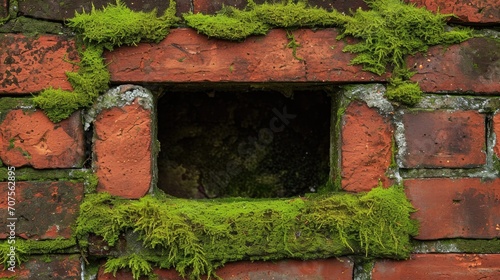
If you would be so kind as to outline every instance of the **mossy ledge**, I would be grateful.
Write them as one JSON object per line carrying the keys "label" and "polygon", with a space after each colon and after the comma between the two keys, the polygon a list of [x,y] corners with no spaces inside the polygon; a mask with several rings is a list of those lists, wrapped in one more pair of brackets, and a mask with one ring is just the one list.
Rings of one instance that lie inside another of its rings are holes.
{"label": "mossy ledge", "polygon": [[116,198],[104,193],[88,195],[82,204],[75,231],[78,239],[84,240],[88,234],[95,234],[102,237],[111,246],[115,245],[122,233],[134,231],[142,242],[142,249],[134,249],[118,258],[109,258],[105,270],[113,273],[122,268],[131,269],[135,279],[151,273],[153,266],[164,268],[174,268],[183,276],[198,280],[202,275],[215,276],[214,270],[228,262],[242,260],[274,260],[286,258],[311,259],[354,254],[372,257],[407,259],[411,249],[410,236],[416,235],[418,230],[416,222],[410,219],[410,214],[414,210],[399,185],[388,188],[377,187],[367,193],[353,194],[340,192],[327,195],[314,195],[289,199],[245,199],[239,198],[208,200],[188,200],[169,197],[160,193],[155,196],[147,196],[137,200],[128,200]]}

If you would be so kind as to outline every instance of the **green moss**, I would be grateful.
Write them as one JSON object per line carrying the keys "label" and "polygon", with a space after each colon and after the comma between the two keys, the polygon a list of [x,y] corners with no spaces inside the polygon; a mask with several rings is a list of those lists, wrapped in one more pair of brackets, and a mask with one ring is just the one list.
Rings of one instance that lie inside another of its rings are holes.
{"label": "green moss", "polygon": [[187,200],[164,196],[156,197],[147,196],[139,200],[127,200],[115,198],[105,193],[88,195],[82,204],[75,232],[80,238],[92,233],[103,237],[111,246],[115,245],[121,233],[128,230],[136,232],[143,243],[144,251],[135,251],[116,259],[108,260],[107,270],[113,272],[124,267],[132,269],[135,278],[149,273],[152,264],[163,268],[175,268],[181,275],[196,279],[205,274],[213,275],[216,268],[227,262],[241,260],[273,260],[285,258],[313,259],[350,254],[361,254],[372,257],[407,258],[410,252],[410,236],[417,233],[416,223],[410,219],[410,213],[414,211],[404,194],[402,187],[395,186],[390,188],[376,188],[365,194],[350,194],[344,193],[289,199],[249,199]]}
{"label": "green moss", "polygon": [[[350,63],[362,65],[364,70],[381,75],[392,69],[393,74],[387,94],[389,99],[408,105],[415,105],[421,97],[422,93],[418,85],[407,81],[413,74],[406,66],[405,58],[418,52],[426,51],[429,46],[444,44],[452,44],[464,41],[472,37],[472,30],[463,28],[446,31],[446,19],[452,16],[447,14],[435,14],[423,8],[418,8],[411,4],[406,4],[400,0],[365,0],[371,9],[367,11],[359,9],[351,16],[346,16],[335,11],[329,12],[320,8],[308,7],[305,1],[294,2],[289,0],[278,3],[257,5],[251,0],[245,10],[238,10],[234,8],[225,8],[218,14],[214,16],[198,14],[185,14],[184,18],[189,26],[211,37],[233,40],[242,40],[248,36],[265,34],[270,28],[313,27],[336,26],[340,27],[340,34],[337,39],[341,39],[347,36],[358,38],[360,42],[346,46],[343,51],[358,54]],[[288,46],[292,48],[296,57],[296,47],[300,45],[291,36]]]}
{"label": "green moss", "polygon": [[156,10],[149,13],[135,12],[126,7],[121,1],[117,0],[116,5],[110,4],[101,10],[97,10],[93,7],[92,12],[78,14],[68,21],[68,26],[72,27],[86,46],[81,48],[80,55],[80,60],[77,64],[79,68],[78,72],[66,72],[69,81],[73,87],[73,91],[50,88],[44,90],[37,96],[33,100],[36,105],[44,110],[49,118],[54,122],[58,122],[68,117],[76,110],[87,107],[93,104],[98,96],[107,89],[110,79],[110,75],[104,62],[102,55],[104,47],[111,50],[114,46],[129,45],[135,45],[141,41],[149,41],[158,42],[168,34],[170,26],[178,20],[175,16],[175,1],[171,0],[169,7],[161,17],[156,17]]}
{"label": "green moss", "polygon": [[176,6],[175,1],[171,0],[169,7],[162,16],[158,17],[156,9],[148,13],[142,12],[134,12],[119,0],[117,0],[115,5],[111,4],[98,11],[94,6],[89,13],[76,13],[75,17],[68,20],[68,26],[72,28],[80,34],[88,45],[99,45],[111,50],[116,46],[127,45],[135,45],[141,41],[147,41],[158,42],[165,38],[168,33],[171,26],[179,19],[175,16]]}
{"label": "green moss", "polygon": [[239,10],[232,7],[225,7],[215,15],[194,14],[190,13],[183,15],[187,25],[210,37],[232,40],[242,40],[251,35],[264,35],[273,27],[287,28],[296,27],[313,27],[338,25],[346,21],[344,16],[336,11],[329,12],[321,8],[308,7],[305,1],[299,1],[297,4],[292,1],[285,1],[279,3],[255,5],[255,2],[250,0],[245,10]]}
{"label": "green moss", "polygon": [[38,95],[33,98],[34,104],[43,109],[49,118],[54,122],[58,122],[68,117],[76,110],[90,106],[94,102],[101,92],[105,91],[108,87],[110,76],[102,57],[102,47],[96,46],[87,46],[84,51],[80,52],[81,61],[78,64],[79,68],[78,72],[70,72],[66,73],[68,80],[75,91],[68,91],[60,89],[49,88],[44,90]]}
{"label": "green moss", "polygon": [[418,83],[414,83],[409,81],[401,81],[400,79],[394,80],[388,85],[387,90],[385,95],[389,100],[399,102],[408,105],[412,106],[416,104],[422,100],[423,93]]}
{"label": "green moss", "polygon": [[20,238],[16,238],[14,243],[10,244],[7,240],[0,242],[0,263],[4,264],[4,268],[8,267],[7,262],[9,259],[8,253],[10,252],[11,246],[15,246],[16,260],[16,266],[27,260],[30,255],[48,254],[55,253],[73,253],[78,252],[76,240],[74,238],[70,239],[60,239],[39,241],[31,240],[25,240]]}

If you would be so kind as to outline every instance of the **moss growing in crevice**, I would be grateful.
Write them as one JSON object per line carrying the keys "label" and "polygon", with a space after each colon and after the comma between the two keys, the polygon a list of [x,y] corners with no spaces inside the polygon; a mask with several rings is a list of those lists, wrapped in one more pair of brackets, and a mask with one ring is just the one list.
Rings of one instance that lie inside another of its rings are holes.
{"label": "moss growing in crevice", "polygon": [[406,198],[402,187],[395,186],[388,188],[376,188],[368,193],[360,194],[339,193],[290,199],[248,199],[186,200],[164,196],[154,197],[148,196],[134,201],[115,198],[105,193],[88,195],[82,204],[75,231],[78,237],[82,238],[91,233],[101,236],[111,245],[115,245],[121,233],[128,231],[136,232],[143,243],[143,251],[133,251],[117,259],[108,259],[107,270],[111,272],[127,267],[131,269],[136,279],[141,275],[148,274],[152,265],[164,268],[175,268],[181,275],[196,279],[205,274],[214,275],[215,269],[227,262],[242,260],[273,260],[287,258],[312,259],[350,254],[401,259],[408,258],[411,249],[410,236],[417,234],[417,227],[410,215],[414,210]]}
{"label": "moss growing in crevice", "polygon": [[110,75],[104,62],[102,55],[104,48],[111,50],[114,46],[129,45],[135,45],[141,41],[149,41],[158,42],[167,35],[171,26],[178,20],[175,14],[175,1],[171,0],[169,8],[165,12],[163,16],[157,17],[156,10],[148,13],[132,11],[119,0],[117,0],[115,5],[111,4],[101,10],[92,9],[91,13],[82,13],[69,20],[68,25],[78,33],[78,41],[80,45],[80,61],[76,63],[79,67],[78,72],[67,72],[68,80],[73,87],[73,91],[50,88],[44,90],[33,99],[34,103],[45,111],[48,117],[54,122],[58,122],[68,117],[76,110],[87,107],[93,104],[99,95],[107,89],[110,79]]}

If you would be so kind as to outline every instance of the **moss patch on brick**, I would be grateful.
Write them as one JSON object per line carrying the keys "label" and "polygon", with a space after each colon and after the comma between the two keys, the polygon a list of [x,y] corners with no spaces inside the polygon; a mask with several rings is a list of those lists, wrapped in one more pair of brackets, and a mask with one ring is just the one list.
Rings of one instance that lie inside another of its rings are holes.
{"label": "moss patch on brick", "polygon": [[175,1],[170,0],[170,5],[163,15],[158,18],[156,9],[150,12],[136,12],[131,10],[123,3],[119,0],[117,0],[115,5],[111,4],[103,8],[102,10],[98,10],[93,7],[90,13],[76,13],[75,17],[68,20],[68,26],[72,28],[81,35],[85,43],[92,45],[99,45],[111,50],[122,45],[135,45],[141,41],[149,41],[157,43],[166,37],[169,32],[170,27],[179,20],[175,15],[176,9]]}
{"label": "moss patch on brick", "polygon": [[[443,44],[455,44],[466,40],[472,37],[472,30],[463,28],[446,31],[446,19],[452,16],[448,14],[435,14],[423,8],[418,8],[413,5],[404,3],[400,0],[364,0],[372,10],[366,11],[359,9],[351,16],[346,16],[335,11],[329,12],[321,8],[309,7],[304,0],[297,3],[290,1],[272,4],[267,3],[259,5],[250,0],[246,10],[238,10],[228,6],[215,15],[191,14],[185,14],[184,18],[189,26],[210,37],[233,40],[242,40],[248,36],[265,34],[270,29],[275,27],[286,28],[338,26],[341,32],[337,39],[342,39],[349,35],[362,41],[345,47],[343,51],[358,54],[350,63],[362,65],[364,70],[381,75],[392,69],[392,77],[387,93],[388,99],[408,105],[415,105],[421,99],[422,93],[418,84],[407,81],[413,74],[406,65],[405,58],[418,52],[426,51],[429,46]],[[297,46],[297,41],[291,41]]]}
{"label": "moss patch on brick", "polygon": [[102,10],[93,9],[89,14],[85,13],[77,14],[74,18],[70,19],[68,25],[78,32],[78,38],[81,46],[80,55],[80,62],[75,62],[79,67],[78,72],[67,72],[67,77],[73,88],[73,92],[52,88],[45,89],[33,99],[34,104],[43,109],[49,118],[54,122],[58,122],[69,117],[75,110],[88,107],[94,103],[99,94],[107,90],[110,79],[110,75],[104,62],[102,55],[104,48],[111,50],[114,46],[129,45],[135,45],[141,41],[151,41],[158,42],[168,34],[169,28],[178,20],[175,16],[175,2],[171,0],[170,6],[161,17],[156,17],[156,10],[149,13],[132,11],[119,0],[114,4],[110,4]]}
{"label": "moss patch on brick", "polygon": [[136,232],[143,245],[141,250],[134,249],[119,258],[107,260],[106,271],[114,272],[122,268],[130,268],[136,279],[141,275],[149,274],[153,265],[164,268],[175,268],[181,275],[196,279],[203,275],[214,275],[214,270],[228,262],[240,260],[273,260],[287,258],[312,259],[353,254],[400,259],[408,258],[411,249],[410,236],[417,234],[417,225],[409,216],[414,210],[405,195],[402,187],[394,186],[386,189],[379,187],[367,193],[358,194],[338,193],[286,199],[243,199],[189,200],[173,198],[162,195],[145,197],[138,200],[127,200],[115,198],[105,193],[88,195],[82,204],[75,232],[79,239],[85,239],[86,234],[95,234],[103,237],[111,246],[115,245],[122,233],[126,231]]}

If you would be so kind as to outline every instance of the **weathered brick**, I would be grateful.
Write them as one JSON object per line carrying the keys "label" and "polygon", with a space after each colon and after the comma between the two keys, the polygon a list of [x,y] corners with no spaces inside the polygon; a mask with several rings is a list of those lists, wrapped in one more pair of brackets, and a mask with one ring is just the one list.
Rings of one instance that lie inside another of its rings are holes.
{"label": "weathered brick", "polygon": [[[94,124],[94,168],[99,180],[98,191],[105,191],[113,195],[128,198],[139,198],[145,195],[149,189],[152,183],[153,154],[152,149],[153,125],[152,114],[151,110],[144,109],[137,98],[132,104],[121,107],[113,107],[102,111],[97,117]],[[124,93],[128,87],[124,87]]]}
{"label": "weathered brick", "polygon": [[11,94],[21,94],[34,93],[48,87],[61,88],[69,91],[71,87],[64,72],[75,70],[75,65],[66,60],[76,60],[78,57],[78,53],[74,45],[74,41],[63,36],[49,35],[45,35],[37,37],[27,37],[22,35],[6,34],[1,34],[0,37],[0,75],[0,94],[4,93]]}
{"label": "weathered brick", "polygon": [[17,167],[24,166],[31,166],[38,169],[53,168],[58,168],[81,167],[85,158],[83,128],[80,118],[80,113],[76,112],[67,119],[55,124],[49,120],[43,112],[39,111],[26,111],[19,109],[8,112],[4,120],[0,125],[0,158],[6,164]]}
{"label": "weathered brick", "polygon": [[405,168],[438,168],[442,167],[455,168],[467,168],[476,167],[486,163],[486,155],[484,150],[485,142],[485,117],[475,111],[457,111],[453,112],[449,111],[437,110],[439,111],[419,111],[415,112],[407,111],[403,116],[403,123],[405,128],[406,152],[403,156],[402,161]]}
{"label": "weathered brick", "polygon": [[413,81],[418,82],[424,92],[447,92],[462,93],[487,94],[498,94],[500,91],[500,71],[497,70],[500,65],[500,42],[493,39],[483,38],[474,38],[459,44],[448,46],[436,46],[431,48],[425,53],[419,53],[407,59],[407,63],[416,73],[412,78]]}
{"label": "weathered brick", "polygon": [[497,279],[500,268],[500,255],[495,254],[491,255],[485,254],[416,254],[411,256],[410,260],[401,261],[389,260],[385,260],[377,261],[372,272],[372,280],[417,280],[440,279],[468,280],[475,279]]}
{"label": "weathered brick", "polygon": [[[303,58],[307,64],[294,58],[292,54],[292,50],[285,47],[288,43],[285,31],[278,29],[270,31],[268,35],[248,38],[242,43],[211,39],[191,29],[174,29],[168,37],[157,45],[141,44],[136,47],[122,47],[111,52],[105,54],[108,63],[112,81],[118,83],[159,82],[222,82],[226,81],[239,82],[323,82],[327,81],[336,82],[364,82],[372,80],[383,80],[383,78],[370,73],[362,72],[360,66],[348,65],[354,55],[341,51],[346,42],[334,40],[338,33],[335,29],[326,29],[315,31],[308,29],[295,31],[294,34],[303,46],[297,49],[297,56]],[[336,48],[331,49],[329,43],[335,44]]]}
{"label": "weathered brick", "polygon": [[380,180],[384,185],[388,185],[389,181],[385,174],[391,162],[392,146],[392,135],[393,129],[389,120],[378,113],[376,109],[369,108],[365,103],[357,102],[352,102],[347,108],[343,117],[342,140],[341,150],[342,172],[342,189],[349,191],[367,191],[377,186]]}
{"label": "weathered brick", "polygon": [[[83,1],[65,1],[49,0],[45,1],[29,0],[19,0],[19,10],[23,15],[36,18],[61,21],[70,18],[74,17],[76,12],[80,13],[84,11],[89,12],[92,10],[92,3],[97,10],[109,4],[116,4],[116,0],[105,0]],[[140,11],[149,12],[156,8],[159,15],[164,13],[164,12],[169,6],[169,1],[161,0],[121,0],[125,5],[135,11]],[[189,0],[177,0],[178,15],[189,11]]]}
{"label": "weathered brick", "polygon": [[[5,218],[0,221],[0,238],[5,240],[10,234],[10,229],[6,227],[13,220],[6,220],[7,217],[18,218],[15,220],[15,234],[23,238],[37,240],[63,238],[70,238],[72,233],[71,227],[77,218],[79,206],[83,195],[83,183],[73,183],[65,181],[57,182],[15,182],[15,195],[9,197],[15,198],[15,205],[9,204],[8,193],[10,191],[7,186],[13,186],[7,182],[0,182],[0,216]],[[13,215],[8,211],[13,211],[8,206],[14,207],[14,211]]]}
{"label": "weathered brick", "polygon": [[464,178],[460,179],[437,178],[433,179],[413,179],[405,180],[406,193],[412,204],[418,210],[411,215],[420,222],[419,235],[415,238],[426,240],[461,237],[466,238],[496,238],[500,237],[500,194],[500,179],[482,182],[480,178]]}
{"label": "weathered brick", "polygon": [[500,113],[497,113],[493,118],[493,131],[495,135],[496,139],[496,142],[494,147],[494,151],[496,155],[496,156],[500,158]]}
{"label": "weathered brick", "polygon": [[[328,259],[305,261],[293,260],[289,260],[274,262],[245,262],[227,263],[215,273],[221,278],[227,280],[267,279],[285,279],[308,280],[328,280],[332,279],[341,280],[352,280],[353,264],[348,258],[339,258],[337,259]],[[133,280],[132,276],[130,272],[122,271],[117,272],[115,277],[111,274],[105,274],[101,267],[98,278],[100,280],[114,279]],[[173,270],[157,269],[153,272],[158,276],[158,280],[184,280]],[[206,280],[206,276],[201,278]]]}
{"label": "weathered brick", "polygon": [[439,0],[405,0],[405,2],[410,2],[415,4],[419,7],[423,7],[434,12],[438,11],[443,14],[453,14],[456,16],[450,18],[451,21],[456,22],[479,24],[488,24],[500,22],[500,0],[461,0],[457,1]]}
{"label": "weathered brick", "polygon": [[[249,1],[243,0],[193,0],[194,13],[213,14],[222,9],[223,6],[230,6],[242,9],[246,7]],[[310,0],[306,2],[313,7],[320,7],[329,10],[335,9],[341,12],[347,13],[355,10],[359,8],[367,9],[368,8],[365,2],[361,0],[341,1],[317,0]],[[277,1],[255,0],[254,3],[261,4],[266,2],[271,3],[276,2],[280,3],[281,1]]]}
{"label": "weathered brick", "polygon": [[[0,270],[0,278],[23,280],[33,279],[38,280],[49,279],[60,280],[81,279],[81,272],[82,274],[80,255],[49,255],[45,256],[33,256],[27,261],[18,266],[15,267],[15,272],[12,272],[6,269],[4,270]],[[13,277],[15,278],[8,278]]]}

